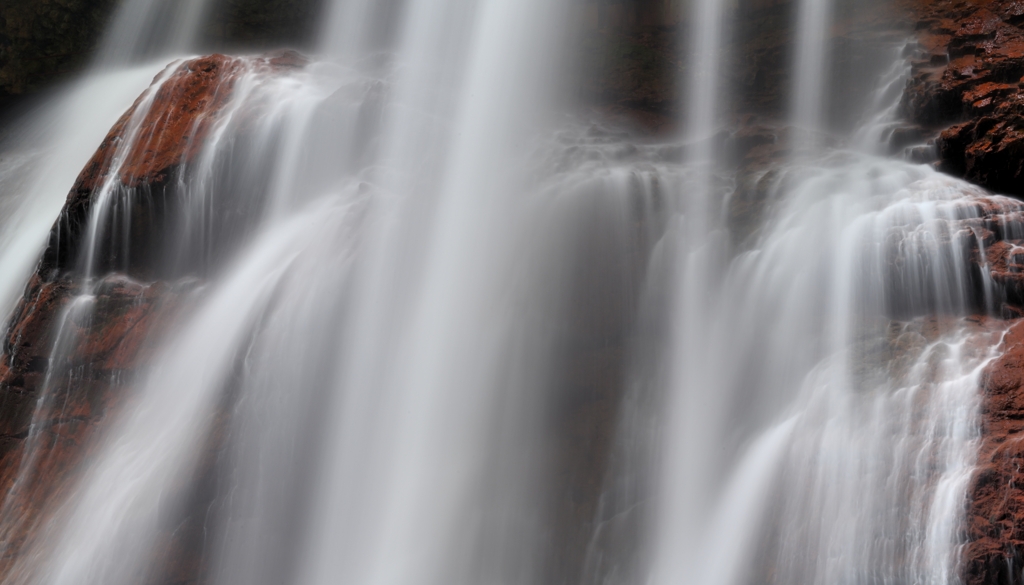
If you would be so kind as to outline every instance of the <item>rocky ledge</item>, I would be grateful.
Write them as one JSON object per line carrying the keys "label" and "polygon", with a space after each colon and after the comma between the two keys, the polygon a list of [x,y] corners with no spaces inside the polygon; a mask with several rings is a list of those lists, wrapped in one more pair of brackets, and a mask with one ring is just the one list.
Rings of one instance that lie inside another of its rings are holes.
{"label": "rocky ledge", "polygon": [[912,75],[903,100],[904,114],[927,134],[935,134],[940,169],[1000,193],[1024,195],[1024,27],[1024,4],[1016,0],[983,0],[952,2],[945,0],[925,0],[912,3],[921,51],[912,66]]}

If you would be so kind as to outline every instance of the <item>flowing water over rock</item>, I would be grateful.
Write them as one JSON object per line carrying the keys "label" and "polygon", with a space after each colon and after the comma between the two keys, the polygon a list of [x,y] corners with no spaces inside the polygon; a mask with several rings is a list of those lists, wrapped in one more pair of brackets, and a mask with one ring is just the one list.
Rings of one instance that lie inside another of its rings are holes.
{"label": "flowing water over rock", "polygon": [[[1017,252],[1024,237],[1024,205],[895,157],[900,100],[912,45],[899,43],[878,70],[879,88],[853,136],[827,136],[830,2],[800,2],[790,126],[731,121],[730,90],[718,75],[732,42],[731,11],[724,0],[700,0],[690,15],[685,132],[681,137],[643,137],[565,105],[576,6],[573,2],[440,0],[327,3],[318,55],[190,56],[206,3],[131,0],[123,5],[98,66],[57,108],[72,120],[50,138],[33,125],[0,163],[3,208],[0,303],[12,315],[0,375],[3,400],[3,582],[11,584],[550,583],[958,583],[970,484],[981,444],[982,372],[1000,353],[1007,313],[1024,299]],[[166,55],[160,66],[129,69],[122,63]]]}

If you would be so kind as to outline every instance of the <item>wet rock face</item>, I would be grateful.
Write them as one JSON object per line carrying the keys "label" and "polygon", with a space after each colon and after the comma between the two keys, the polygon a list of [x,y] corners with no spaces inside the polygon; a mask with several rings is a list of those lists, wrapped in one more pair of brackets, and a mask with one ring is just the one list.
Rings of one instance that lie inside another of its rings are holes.
{"label": "wet rock face", "polygon": [[1002,118],[999,114],[954,126],[943,132],[938,141],[943,170],[963,177],[997,191],[1018,195],[1024,194],[1024,126],[1024,120],[1011,115]]}
{"label": "wet rock face", "polygon": [[[117,172],[120,183],[128,188],[166,183],[174,168],[185,162],[193,161],[205,141],[220,111],[231,97],[237,77],[246,65],[243,60],[222,55],[212,55],[172,65],[169,77],[152,96],[151,106],[144,95],[124,114],[107,135],[77,180],[69,202],[84,200],[108,178],[112,171]],[[134,122],[138,124],[136,146],[125,152],[118,146],[133,139],[129,133]],[[115,155],[121,155],[123,162],[114,163]]]}
{"label": "wet rock face", "polygon": [[986,0],[953,3],[927,0],[913,3],[919,38],[924,51],[923,57],[915,62],[903,103],[905,113],[914,122],[941,132],[937,140],[941,169],[995,191],[1024,196],[1024,74],[1024,5],[1014,0]]}
{"label": "wet rock face", "polygon": [[963,568],[966,585],[981,585],[1016,582],[1024,555],[1024,490],[1019,489],[1024,483],[1024,391],[1024,323],[1019,322],[1009,330],[1004,339],[1005,353],[987,369],[984,384],[984,401],[982,409],[982,436],[977,469],[970,490],[967,514],[967,534],[969,543],[965,551]]}
{"label": "wet rock face", "polygon": [[115,406],[124,402],[126,386],[131,382],[134,366],[153,348],[146,342],[153,331],[165,327],[182,302],[187,287],[172,289],[164,284],[143,285],[117,276],[102,283],[92,299],[78,298],[79,285],[69,280],[46,282],[36,276],[29,284],[2,345],[3,353],[0,363],[0,493],[5,494],[0,512],[0,575],[6,574],[24,546],[39,532],[34,528],[41,519],[46,504],[60,497],[71,484],[81,461],[88,455],[92,437],[101,429]]}
{"label": "wet rock face", "polygon": [[1003,339],[1003,354],[986,368],[982,378],[981,441],[979,446],[977,467],[968,492],[965,529],[967,541],[961,565],[965,585],[986,585],[1016,582],[1024,562],[1024,470],[1024,319],[1024,235],[1019,231],[1024,205],[1005,199],[981,198],[977,202],[977,217],[961,221],[951,232],[961,233],[969,229],[975,243],[970,253],[976,270],[984,270],[995,289],[1005,321],[981,318],[976,321],[991,332],[1009,328]]}
{"label": "wet rock face", "polygon": [[[305,65],[305,59],[292,51],[244,59],[213,55],[171,65],[110,131],[75,183],[51,235],[50,244],[11,319],[7,332],[0,342],[0,493],[5,495],[0,506],[0,580],[8,574],[19,555],[39,533],[50,507],[74,482],[79,465],[94,447],[93,441],[116,408],[132,400],[127,393],[139,364],[145,362],[161,332],[165,332],[201,280],[186,278],[137,280],[116,271],[94,284],[90,295],[84,295],[83,273],[79,267],[86,229],[103,190],[131,201],[130,231],[136,235],[128,242],[100,241],[94,275],[105,275],[120,259],[115,251],[125,243],[140,266],[152,261],[169,232],[182,195],[175,189],[182,170],[199,157],[204,143],[231,103],[238,78],[248,70],[287,73]],[[195,529],[168,535],[166,546],[174,558],[166,582],[188,582],[198,572]],[[234,112],[243,120],[259,115],[258,106]],[[131,271],[134,263],[121,264]]]}
{"label": "wet rock face", "polygon": [[[908,118],[938,134],[939,168],[990,189],[1018,196],[1024,195],[1024,28],[1024,3],[1011,0],[981,0],[958,3],[924,0],[909,3],[917,19],[918,38],[925,54],[915,62],[902,105]],[[1002,296],[1003,316],[1016,320],[1005,324],[991,323],[992,327],[1008,326],[1003,355],[986,368],[982,386],[981,439],[977,468],[968,492],[966,534],[967,542],[961,564],[962,576],[966,585],[982,585],[1017,582],[1024,562],[1024,425],[1024,323],[1020,319],[1024,302],[1024,243],[1019,234],[1007,233],[1004,227],[1019,220],[1021,209],[997,211],[982,199],[978,221],[967,222],[982,244],[972,252],[976,265],[984,265],[994,286]]]}
{"label": "wet rock face", "polygon": [[[911,3],[919,16],[918,33],[925,55],[913,64],[911,78],[902,99],[905,116],[937,133],[939,168],[998,192],[1024,196],[1024,3],[1014,0],[982,0],[963,2],[920,0]],[[1004,340],[1004,353],[986,369],[982,385],[981,440],[977,467],[968,495],[966,536],[968,541],[962,560],[962,575],[967,585],[982,585],[1017,582],[1024,562],[1024,411],[1024,321],[1024,241],[1005,227],[1020,222],[1021,209],[996,212],[982,199],[979,219],[971,225],[982,245],[973,252],[974,264],[987,266],[989,279],[1004,303],[1001,316],[1013,319]]]}
{"label": "wet rock face", "polygon": [[[54,227],[39,272],[49,278],[79,270],[83,267],[82,252],[97,201],[104,196],[112,201],[102,210],[101,225],[107,226],[95,239],[92,269],[97,275],[115,269],[147,280],[167,275],[160,272],[178,228],[174,220],[188,203],[186,190],[187,167],[195,162],[206,144],[209,134],[221,122],[240,76],[255,70],[284,73],[304,66],[305,58],[291,50],[253,59],[213,55],[173,64],[156,78],[153,87],[141,96],[113,127],[75,182],[61,215]],[[224,207],[216,217],[237,218],[242,212],[231,212],[227,207],[252,206],[252,199],[235,201],[220,196],[215,204]],[[236,114],[241,119],[257,114],[250,109]],[[224,226],[215,226],[217,234],[224,231]]]}

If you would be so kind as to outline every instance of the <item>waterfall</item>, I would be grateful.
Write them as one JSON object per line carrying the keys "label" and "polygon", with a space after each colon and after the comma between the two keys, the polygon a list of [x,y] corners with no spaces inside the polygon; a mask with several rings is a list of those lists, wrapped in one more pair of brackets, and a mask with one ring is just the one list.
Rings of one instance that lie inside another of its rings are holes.
{"label": "waterfall", "polygon": [[[5,155],[0,180],[5,186],[4,218],[7,226],[18,226],[3,229],[2,251],[0,255],[0,312],[6,319],[45,242],[46,235],[67,194],[68,189],[105,134],[165,63],[126,67],[125,63],[144,57],[159,56],[189,47],[207,7],[201,0],[166,3],[135,0],[121,5],[93,66],[95,73],[75,82],[20,123],[1,147]],[[154,31],[174,31],[169,40],[154,35]]]}
{"label": "waterfall", "polygon": [[47,234],[67,195],[68,187],[85,164],[106,132],[144,89],[157,71],[158,66],[127,69],[81,81],[65,93],[39,108],[30,120],[22,121],[6,140],[5,151],[12,154],[3,159],[3,181],[5,186],[4,213],[3,246],[0,256],[0,271],[4,276],[0,281],[0,311],[7,317],[45,243]]}
{"label": "waterfall", "polygon": [[[194,292],[199,308],[165,344],[133,395],[132,403],[111,428],[80,488],[56,514],[54,529],[12,569],[12,582],[134,582],[160,571],[158,537],[168,517],[197,513],[209,534],[210,578],[219,582],[332,582],[338,577],[366,582],[473,581],[477,573],[515,582],[535,574],[534,520],[516,518],[517,511],[536,507],[532,477],[541,472],[528,432],[549,381],[550,320],[516,317],[516,306],[557,309],[561,291],[538,283],[564,271],[539,243],[557,244],[575,219],[561,210],[562,223],[539,223],[550,204],[523,193],[538,125],[544,119],[561,7],[550,2],[478,3],[460,0],[410,2],[397,16],[399,33],[389,64],[365,66],[343,53],[291,75],[270,75],[257,60],[221,64],[236,77],[230,105],[213,120],[195,159],[184,164],[171,184],[182,199],[181,212],[167,232],[183,236],[159,242],[172,252],[155,256],[157,274],[178,277],[216,271],[208,289]],[[184,70],[178,61],[165,70],[127,118],[87,217],[82,258],[68,258],[66,267],[80,266],[87,285],[111,268],[139,274],[128,234],[137,194],[123,183],[137,144],[166,134],[148,129],[156,97]],[[188,478],[201,463],[206,435],[226,433],[214,473],[229,486],[199,512],[188,508]],[[235,192],[246,192],[241,230],[218,241],[202,235],[224,231],[214,215],[229,210]],[[235,259],[207,263],[210,254],[229,256],[233,245],[246,251]],[[214,431],[216,410],[231,414],[224,431]],[[280,383],[293,387],[288,407],[281,409]],[[277,344],[288,337],[297,340],[292,354]],[[200,250],[174,254],[177,242]],[[523,527],[506,535],[505,523],[515,521]]]}
{"label": "waterfall", "polygon": [[[966,496],[979,440],[979,386],[982,369],[998,355],[1003,332],[957,318],[976,311],[993,312],[998,294],[990,281],[977,282],[969,250],[986,247],[975,231],[957,232],[979,215],[981,191],[926,168],[841,150],[824,156],[815,134],[827,128],[825,114],[829,2],[799,2],[790,119],[799,128],[789,138],[794,157],[770,164],[771,171],[756,178],[769,220],[737,247],[732,206],[743,203],[745,177],[719,172],[717,191],[698,169],[689,177],[659,249],[667,276],[652,271],[643,296],[651,325],[638,347],[618,437],[619,465],[609,478],[588,560],[593,582],[793,583],[958,582]],[[893,91],[907,76],[902,46],[865,114],[864,131],[849,144],[876,151],[892,125],[900,96]],[[691,119],[714,121],[727,87],[711,90],[697,83],[687,93]],[[690,35],[707,37],[718,2],[698,2]],[[691,63],[725,49],[697,45]],[[1020,204],[1000,199],[1002,213],[1013,214]],[[689,164],[715,156],[707,145]]]}
{"label": "waterfall", "polygon": [[[54,311],[36,369],[31,422],[0,513],[5,585],[203,582],[219,585],[561,583],[670,585],[959,583],[965,502],[979,447],[982,373],[1000,354],[1006,289],[992,279],[987,249],[995,240],[1024,238],[1024,204],[888,154],[914,43],[894,47],[856,129],[845,136],[829,118],[833,2],[800,0],[792,13],[790,83],[775,118],[737,116],[739,85],[728,71],[738,55],[735,2],[691,1],[679,48],[682,133],[666,136],[625,129],[574,101],[580,6],[569,0],[335,0],[324,3],[312,53],[195,57],[214,6],[201,0],[122,2],[90,71],[22,125],[0,160],[0,307],[16,330],[23,315]],[[41,502],[24,503],[49,472],[51,412],[96,424],[83,458]],[[81,345],[132,309],[142,349],[112,366],[81,362]],[[82,415],[70,396],[83,387],[91,410]],[[8,369],[24,348],[8,342]],[[751,135],[764,152],[743,150]]]}
{"label": "waterfall", "polygon": [[795,81],[792,86],[793,95],[790,100],[790,120],[801,132],[812,133],[804,139],[814,142],[810,136],[825,129],[823,125],[825,121],[825,92],[828,85],[830,46],[830,37],[829,32],[832,22],[833,0],[799,0],[793,70],[795,77]]}
{"label": "waterfall", "polygon": [[193,49],[204,18],[209,10],[209,2],[205,0],[175,0],[159,3],[146,0],[129,0],[120,4],[113,18],[113,22],[99,49],[97,64],[102,67],[116,66],[145,59],[164,57]]}

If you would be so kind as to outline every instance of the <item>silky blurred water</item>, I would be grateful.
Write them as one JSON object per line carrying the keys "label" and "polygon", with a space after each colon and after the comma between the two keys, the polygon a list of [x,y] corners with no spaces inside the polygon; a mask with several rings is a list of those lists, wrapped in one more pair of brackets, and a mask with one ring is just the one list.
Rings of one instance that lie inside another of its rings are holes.
{"label": "silky blurred water", "polygon": [[[613,126],[595,112],[565,111],[575,5],[567,0],[336,1],[325,5],[316,53],[305,68],[281,74],[245,56],[230,99],[197,155],[176,177],[177,207],[153,275],[193,283],[186,309],[138,372],[127,408],[117,413],[67,500],[58,502],[3,582],[111,585],[159,581],[168,537],[200,525],[200,580],[221,584],[420,583],[956,583],[961,516],[978,443],[979,374],[998,353],[1002,330],[967,317],[999,310],[999,290],[976,274],[969,251],[981,236],[959,228],[980,213],[979,197],[1008,212],[1022,206],[886,153],[906,68],[904,45],[895,46],[854,135],[818,142],[827,127],[830,3],[824,0],[799,3],[789,121],[766,126],[787,148],[755,169],[737,167],[716,136],[731,133],[730,88],[720,75],[732,39],[732,13],[725,0],[696,1],[679,47],[688,59],[681,135],[656,138]],[[93,71],[30,122],[0,163],[3,210],[0,303],[11,312],[75,177],[116,118],[143,95],[112,160],[118,169],[159,86],[196,45],[207,3],[130,0],[121,5]],[[118,186],[114,172],[96,193],[78,265],[83,288],[56,322],[82,319],[109,269],[99,251],[125,230],[123,209],[143,194]],[[70,342],[57,334],[50,363],[58,365]],[[32,474],[31,448],[20,473]]]}

